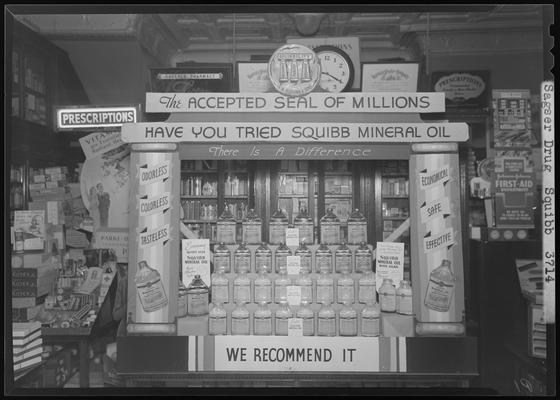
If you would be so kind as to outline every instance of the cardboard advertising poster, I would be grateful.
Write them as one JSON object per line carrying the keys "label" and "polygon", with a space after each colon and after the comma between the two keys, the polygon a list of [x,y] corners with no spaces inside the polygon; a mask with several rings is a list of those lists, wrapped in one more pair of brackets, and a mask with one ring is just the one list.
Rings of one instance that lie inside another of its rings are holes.
{"label": "cardboard advertising poster", "polygon": [[181,275],[183,284],[187,286],[191,283],[196,275],[200,275],[200,277],[209,288],[211,284],[210,267],[210,246],[209,239],[182,239],[182,270]]}
{"label": "cardboard advertising poster", "polygon": [[131,156],[130,217],[129,235],[128,298],[128,333],[136,333],[169,328],[174,323],[177,313],[177,302],[180,260],[179,246],[180,242],[179,219],[180,200],[174,189],[180,187],[180,162],[176,151],[132,151]]}
{"label": "cardboard advertising poster", "polygon": [[14,231],[23,230],[24,244],[24,250],[43,250],[45,237],[45,210],[15,211],[14,218]]}
{"label": "cardboard advertising poster", "polygon": [[[450,331],[440,330],[440,334],[460,334],[465,327],[461,325],[464,308],[464,286],[460,202],[459,156],[455,153],[414,153],[410,159],[411,253],[412,274],[413,290],[413,310],[417,323],[417,334],[421,334],[424,327],[450,328]],[[427,334],[431,334],[435,331],[423,331]]]}
{"label": "cardboard advertising poster", "polygon": [[501,227],[534,228],[534,210],[533,210],[535,199],[535,173],[529,159],[524,157],[496,157],[492,180],[492,186],[495,197],[495,212],[496,226]]}
{"label": "cardboard advertising poster", "polygon": [[79,140],[87,159],[83,165],[80,178],[80,184],[81,198],[93,221],[93,230],[112,228],[128,228],[129,196],[130,150],[130,146],[121,141],[120,129],[116,131],[102,131],[93,133]]}
{"label": "cardboard advertising poster", "polygon": [[446,99],[446,108],[483,108],[488,107],[490,100],[490,71],[481,70],[469,71],[434,71],[431,75],[431,83],[432,89],[436,92],[444,92]]}

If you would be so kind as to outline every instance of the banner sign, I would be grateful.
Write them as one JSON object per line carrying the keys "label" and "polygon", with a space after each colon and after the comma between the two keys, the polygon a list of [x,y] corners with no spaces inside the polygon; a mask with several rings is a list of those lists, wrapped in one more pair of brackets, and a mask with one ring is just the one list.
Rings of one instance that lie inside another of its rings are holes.
{"label": "banner sign", "polygon": [[307,142],[335,143],[346,142],[384,143],[459,142],[468,141],[469,134],[468,125],[464,123],[388,123],[370,124],[348,123],[273,123],[252,122],[196,123],[148,123],[126,124],[122,127],[122,138],[124,142],[132,143],[209,142],[298,142],[302,143]]}
{"label": "banner sign", "polygon": [[298,160],[325,159],[338,159],[342,160],[357,159],[371,159],[398,160],[407,159],[410,154],[410,146],[406,144],[367,144],[363,143],[357,144],[299,144],[269,143],[258,144],[238,143],[228,144],[220,143],[213,144],[189,143],[179,145],[179,151],[181,159],[198,160],[228,159],[233,160],[252,160],[256,159],[267,160],[275,159]]}
{"label": "banner sign", "polygon": [[530,160],[524,157],[495,157],[495,166],[492,178],[493,191],[495,195],[495,215],[497,227],[519,227],[534,228],[534,210],[533,210],[535,194],[535,173],[533,168],[530,164]]}
{"label": "banner sign", "polygon": [[351,92],[334,94],[317,92],[303,96],[291,97],[276,93],[181,93],[167,93],[147,92],[146,97],[146,112],[170,112],[333,112],[356,113],[430,113],[445,112],[445,93],[425,92],[383,92],[361,93]]}
{"label": "banner sign", "polygon": [[183,284],[186,286],[190,284],[196,275],[200,275],[200,277],[209,288],[211,284],[210,267],[210,250],[209,239],[182,239],[182,271],[181,275]]}
{"label": "banner sign", "polygon": [[380,372],[379,358],[379,338],[371,337],[299,337],[295,340],[288,336],[215,336],[215,371],[326,371],[349,372]]}
{"label": "banner sign", "polygon": [[107,107],[85,108],[65,108],[56,110],[57,120],[56,128],[60,130],[69,129],[75,130],[80,129],[102,128],[109,127],[119,127],[126,123],[132,123],[137,122],[137,111],[136,107]]}

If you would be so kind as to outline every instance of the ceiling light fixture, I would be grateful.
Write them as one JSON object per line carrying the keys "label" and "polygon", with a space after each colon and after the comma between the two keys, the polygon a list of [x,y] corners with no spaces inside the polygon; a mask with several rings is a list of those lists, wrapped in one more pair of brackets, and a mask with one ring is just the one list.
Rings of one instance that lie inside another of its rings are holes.
{"label": "ceiling light fixture", "polygon": [[294,21],[297,32],[302,36],[311,36],[315,35],[318,31],[321,23],[327,14],[325,13],[291,13],[290,16]]}

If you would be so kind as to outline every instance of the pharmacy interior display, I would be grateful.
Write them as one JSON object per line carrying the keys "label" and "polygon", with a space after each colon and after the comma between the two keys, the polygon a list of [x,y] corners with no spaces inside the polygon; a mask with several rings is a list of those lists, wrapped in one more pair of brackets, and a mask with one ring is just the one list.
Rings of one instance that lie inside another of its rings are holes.
{"label": "pharmacy interior display", "polygon": [[121,140],[130,144],[129,270],[127,324],[118,331],[118,370],[125,378],[158,372],[181,374],[205,371],[263,373],[267,372],[448,373],[461,376],[476,375],[476,338],[466,336],[462,230],[458,144],[469,139],[468,124],[423,121],[419,114],[445,112],[444,92],[330,92],[313,90],[318,68],[312,52],[303,46],[287,45],[277,50],[269,63],[269,77],[277,92],[257,93],[146,93],[146,112],[170,114],[165,122],[124,123]]}

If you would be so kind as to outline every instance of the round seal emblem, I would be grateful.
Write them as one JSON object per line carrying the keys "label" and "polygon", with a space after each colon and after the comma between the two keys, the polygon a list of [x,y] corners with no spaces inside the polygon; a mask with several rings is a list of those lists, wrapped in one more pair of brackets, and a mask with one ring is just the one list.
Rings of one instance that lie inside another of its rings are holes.
{"label": "round seal emblem", "polygon": [[316,86],[320,80],[321,72],[320,62],[315,52],[307,47],[297,44],[287,44],[276,50],[270,59],[268,66],[268,73],[271,82],[278,92],[288,96],[301,96],[310,93]]}

